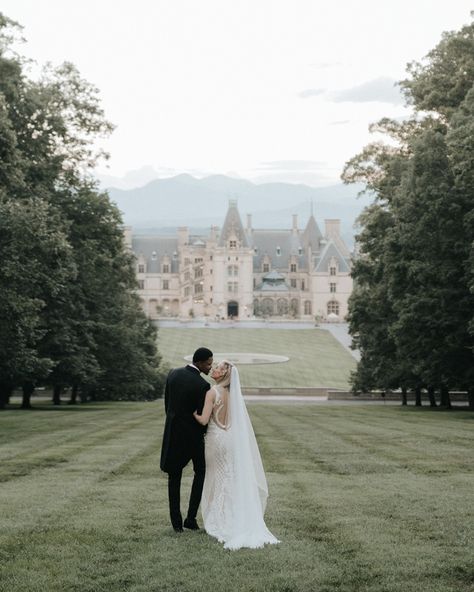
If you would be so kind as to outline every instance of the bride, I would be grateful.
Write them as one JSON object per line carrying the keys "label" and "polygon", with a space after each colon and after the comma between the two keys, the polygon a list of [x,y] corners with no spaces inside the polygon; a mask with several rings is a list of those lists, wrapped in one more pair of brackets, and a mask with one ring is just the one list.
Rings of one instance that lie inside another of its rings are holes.
{"label": "bride", "polygon": [[205,404],[201,415],[194,413],[196,420],[203,425],[209,424],[205,440],[206,473],[201,504],[202,514],[206,532],[224,544],[224,548],[235,550],[243,547],[258,548],[267,543],[272,544],[279,542],[265,526],[264,515],[268,493],[267,483],[256,439],[241,391],[239,375],[236,367],[229,362],[223,361],[210,373],[216,384],[206,394]]}

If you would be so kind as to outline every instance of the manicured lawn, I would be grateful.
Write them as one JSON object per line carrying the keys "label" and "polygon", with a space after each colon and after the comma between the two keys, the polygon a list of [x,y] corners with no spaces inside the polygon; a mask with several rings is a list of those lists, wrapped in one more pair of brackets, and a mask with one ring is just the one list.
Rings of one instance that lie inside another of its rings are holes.
{"label": "manicured lawn", "polygon": [[197,347],[206,346],[216,353],[261,353],[281,355],[291,358],[288,362],[276,364],[250,365],[239,365],[242,386],[253,387],[259,386],[302,387],[326,386],[345,389],[349,387],[349,376],[356,364],[354,359],[330,333],[321,329],[234,329],[230,328],[221,330],[201,328],[160,328],[158,337],[160,350],[164,358],[172,367],[185,365],[184,356],[192,354]]}
{"label": "manicured lawn", "polygon": [[[472,454],[473,413],[397,407],[249,404],[269,483],[270,497],[266,517],[270,529],[282,540],[281,544],[258,550],[226,551],[203,532],[176,535],[169,526],[165,477],[158,468],[163,419],[163,402],[147,403],[108,403],[56,408],[44,405],[33,411],[8,410],[0,413],[0,591],[5,592],[202,592],[246,591],[261,592],[466,592],[474,590],[474,482]],[[187,498],[191,474],[188,470],[183,486]]]}

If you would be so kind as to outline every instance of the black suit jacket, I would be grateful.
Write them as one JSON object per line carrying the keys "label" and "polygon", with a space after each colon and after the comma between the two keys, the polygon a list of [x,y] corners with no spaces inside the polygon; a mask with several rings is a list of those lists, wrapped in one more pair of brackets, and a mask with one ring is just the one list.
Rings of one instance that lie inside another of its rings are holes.
{"label": "black suit jacket", "polygon": [[197,422],[193,416],[194,411],[202,412],[206,392],[210,389],[210,384],[202,378],[198,370],[190,366],[171,370],[168,376],[165,389],[165,403],[166,417],[161,455],[160,467],[164,471],[169,473],[183,468],[197,451],[203,450],[203,439],[206,428]]}

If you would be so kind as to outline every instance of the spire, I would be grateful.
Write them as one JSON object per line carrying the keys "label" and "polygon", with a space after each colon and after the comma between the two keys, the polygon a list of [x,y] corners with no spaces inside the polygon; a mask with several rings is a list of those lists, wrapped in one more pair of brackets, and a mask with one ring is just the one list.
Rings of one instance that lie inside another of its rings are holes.
{"label": "spire", "polygon": [[231,237],[236,239],[240,244],[240,246],[248,247],[248,243],[237,206],[237,200],[232,197],[229,201],[229,206],[219,239],[219,246],[224,246]]}

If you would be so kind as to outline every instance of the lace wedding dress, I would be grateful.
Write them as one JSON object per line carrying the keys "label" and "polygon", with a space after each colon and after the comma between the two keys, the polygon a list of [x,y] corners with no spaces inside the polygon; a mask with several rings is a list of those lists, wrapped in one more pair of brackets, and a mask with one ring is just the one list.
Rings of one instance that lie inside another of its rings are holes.
{"label": "lace wedding dress", "polygon": [[226,549],[258,548],[268,543],[273,544],[279,542],[267,528],[264,521],[264,515],[268,493],[267,484],[260,455],[254,433],[243,398],[237,369],[233,366],[229,392],[215,385],[215,402],[205,438],[206,472],[201,505],[204,527],[206,532],[223,543]]}

